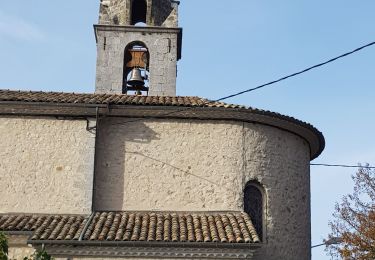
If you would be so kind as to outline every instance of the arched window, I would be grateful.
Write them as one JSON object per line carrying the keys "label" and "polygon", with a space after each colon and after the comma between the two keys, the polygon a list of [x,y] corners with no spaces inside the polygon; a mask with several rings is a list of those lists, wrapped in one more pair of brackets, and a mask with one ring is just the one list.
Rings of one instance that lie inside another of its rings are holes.
{"label": "arched window", "polygon": [[131,25],[135,25],[138,23],[142,23],[146,24],[147,16],[147,5],[146,0],[134,0],[132,1],[131,16]]}
{"label": "arched window", "polygon": [[261,240],[263,237],[263,225],[264,203],[264,199],[263,195],[264,193],[262,187],[259,183],[254,181],[250,181],[246,186],[244,192],[244,210],[251,218],[255,228]]}

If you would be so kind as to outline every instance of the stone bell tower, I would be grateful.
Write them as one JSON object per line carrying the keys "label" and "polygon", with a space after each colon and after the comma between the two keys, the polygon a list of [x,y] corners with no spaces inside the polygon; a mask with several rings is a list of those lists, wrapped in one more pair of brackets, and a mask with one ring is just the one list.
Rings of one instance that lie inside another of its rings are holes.
{"label": "stone bell tower", "polygon": [[97,58],[96,93],[131,94],[135,91],[139,94],[158,96],[176,96],[177,61],[181,58],[182,29],[178,27],[178,1],[170,0],[101,0],[100,7],[99,24],[94,25],[97,44]]}

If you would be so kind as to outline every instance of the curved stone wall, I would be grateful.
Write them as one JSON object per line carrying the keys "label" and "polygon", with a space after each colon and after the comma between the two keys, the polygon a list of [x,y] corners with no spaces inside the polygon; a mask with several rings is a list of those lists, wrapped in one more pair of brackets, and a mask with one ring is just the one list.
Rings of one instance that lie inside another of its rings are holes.
{"label": "curved stone wall", "polygon": [[309,167],[310,159],[309,146],[303,139],[293,134],[278,129],[260,125],[250,124],[245,124],[244,135],[245,150],[244,153],[244,183],[252,180],[256,180],[263,185],[266,197],[264,242],[265,246],[260,250],[258,259],[310,259],[310,237],[311,229],[310,224],[311,220],[310,213],[310,174]]}
{"label": "curved stone wall", "polygon": [[310,151],[309,146],[305,140],[296,135],[277,128],[259,124],[224,121],[174,120],[150,120],[126,123],[126,119],[107,118],[101,121],[98,141],[97,170],[95,188],[95,204],[97,210],[215,211],[243,210],[243,189],[248,181],[256,180],[262,184],[266,194],[264,246],[258,252],[258,259],[310,259],[310,178],[309,173]]}

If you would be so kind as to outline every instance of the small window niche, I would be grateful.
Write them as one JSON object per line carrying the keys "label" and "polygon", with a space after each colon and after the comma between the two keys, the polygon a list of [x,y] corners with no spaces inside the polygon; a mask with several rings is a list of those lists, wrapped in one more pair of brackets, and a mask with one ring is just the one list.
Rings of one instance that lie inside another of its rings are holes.
{"label": "small window niche", "polygon": [[140,26],[145,26],[147,22],[147,4],[146,0],[132,0],[131,11],[131,25]]}
{"label": "small window niche", "polygon": [[123,83],[123,94],[132,94],[132,92],[136,95],[148,95],[149,87],[149,63],[150,57],[148,49],[146,45],[142,42],[132,42],[126,47],[125,52],[124,62]]}
{"label": "small window niche", "polygon": [[245,187],[244,192],[244,210],[251,218],[258,235],[261,240],[263,240],[264,224],[265,201],[264,194],[264,190],[262,186],[259,182],[255,181],[249,181]]}

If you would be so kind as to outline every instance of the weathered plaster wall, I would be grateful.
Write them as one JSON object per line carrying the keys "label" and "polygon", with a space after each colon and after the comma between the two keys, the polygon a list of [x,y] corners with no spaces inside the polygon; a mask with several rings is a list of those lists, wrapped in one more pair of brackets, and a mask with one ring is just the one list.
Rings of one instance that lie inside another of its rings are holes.
{"label": "weathered plaster wall", "polygon": [[258,251],[259,259],[310,259],[310,216],[309,149],[308,144],[301,138],[293,134],[271,127],[258,124],[218,121],[201,121],[177,120],[173,121],[151,120],[128,123],[122,119],[107,118],[101,122],[98,153],[95,206],[99,210],[123,210],[212,211],[243,210],[243,190],[248,180],[257,180],[264,185],[266,197],[266,221],[265,246]]}
{"label": "weathered plaster wall", "polygon": [[308,144],[301,138],[293,134],[270,127],[246,123],[243,134],[244,142],[244,184],[251,180],[257,180],[265,187],[266,201],[266,224],[265,241],[267,244],[259,250],[257,259],[286,259],[290,260],[295,259],[310,259],[311,255],[310,226],[311,219],[310,208],[310,174],[309,170],[310,154]]}
{"label": "weathered plaster wall", "polygon": [[58,120],[54,118],[11,116],[7,117],[1,116],[0,124],[0,213],[7,213],[12,212],[17,213],[78,214],[89,213],[91,209],[95,135],[86,130],[86,120]]}
{"label": "weathered plaster wall", "polygon": [[[120,119],[106,119],[101,121],[98,147],[96,199],[96,207],[100,210],[178,210],[182,211],[227,210],[238,210],[242,204],[240,192],[242,188],[242,179],[237,177],[242,171],[242,160],[238,160],[242,155],[242,136],[238,135],[242,128],[242,123],[228,124],[221,122],[213,122],[207,123],[175,121],[168,122],[158,121],[143,121],[122,125],[118,124],[127,121]],[[226,140],[217,140],[221,136]]]}
{"label": "weathered plaster wall", "polygon": [[158,31],[144,31],[142,28],[136,31],[124,28],[124,29],[105,30],[99,29],[97,31],[98,44],[97,45],[97,54],[96,93],[111,93],[122,94],[124,61],[124,53],[127,45],[135,41],[141,41],[146,45],[150,53],[149,84],[150,88],[149,95],[154,96],[176,96],[177,54],[178,34],[176,30]]}
{"label": "weathered plaster wall", "polygon": [[8,255],[9,259],[20,260],[18,259],[23,259],[32,255],[35,251],[35,249],[27,245],[27,240],[29,236],[27,235],[7,235],[9,248],[8,249]]}

